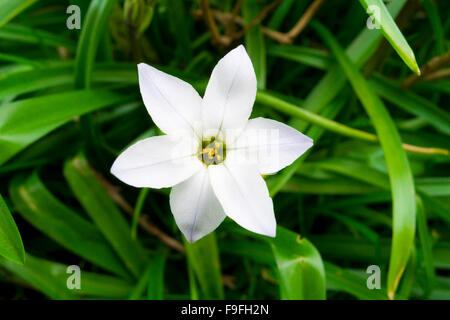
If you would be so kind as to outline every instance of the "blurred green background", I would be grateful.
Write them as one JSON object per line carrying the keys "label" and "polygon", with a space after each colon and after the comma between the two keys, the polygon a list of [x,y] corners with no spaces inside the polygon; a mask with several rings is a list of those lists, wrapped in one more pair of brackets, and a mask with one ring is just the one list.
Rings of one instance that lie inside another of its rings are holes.
{"label": "blurred green background", "polygon": [[[450,179],[449,175],[450,123],[450,2],[443,0],[362,0],[358,1],[336,0],[215,0],[186,1],[174,0],[73,0],[1,0],[0,11],[0,299],[424,299],[450,299]],[[168,190],[140,190],[123,184],[108,173],[113,161],[124,148],[141,138],[161,134],[148,116],[139,94],[136,63],[145,62],[185,80],[202,93],[215,63],[227,52],[241,43],[247,48],[257,74],[258,92],[252,116],[263,116],[287,123],[315,140],[311,150],[277,175],[265,177],[273,198],[278,227],[275,240],[245,231],[228,218],[215,232],[193,244],[186,243],[169,212]],[[78,265],[81,270],[81,289],[68,289],[68,265]],[[371,265],[380,266],[380,289],[368,289],[378,275],[367,269]]]}

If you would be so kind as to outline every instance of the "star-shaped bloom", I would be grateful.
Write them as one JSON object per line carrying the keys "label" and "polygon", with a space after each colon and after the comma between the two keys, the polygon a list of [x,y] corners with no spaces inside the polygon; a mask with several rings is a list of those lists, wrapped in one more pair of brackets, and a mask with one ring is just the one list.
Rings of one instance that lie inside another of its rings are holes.
{"label": "star-shaped bloom", "polygon": [[227,216],[246,229],[260,234],[275,237],[276,224],[273,203],[262,175],[273,174],[290,164],[312,146],[312,140],[296,130],[280,122],[264,118],[249,119],[255,99],[257,89],[255,72],[245,49],[242,45],[231,51],[217,63],[214,69],[202,99],[190,84],[142,63],[138,67],[140,89],[143,101],[153,121],[166,135],[152,137],[139,141],[125,150],[114,162],[110,172],[125,183],[136,187],[159,188],[173,187],[170,194],[170,207],[178,226],[189,242],[196,241],[216,229]]}

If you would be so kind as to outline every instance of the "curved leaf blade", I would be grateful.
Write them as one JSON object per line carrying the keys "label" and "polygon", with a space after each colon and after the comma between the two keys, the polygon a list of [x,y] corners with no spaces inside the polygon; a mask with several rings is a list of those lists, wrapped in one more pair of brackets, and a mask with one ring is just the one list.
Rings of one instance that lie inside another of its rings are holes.
{"label": "curved leaf blade", "polygon": [[21,237],[19,231],[9,210],[2,196],[0,194],[0,255],[18,264],[23,265],[25,261],[25,253],[24,248]]}
{"label": "curved leaf blade", "polygon": [[27,8],[37,1],[38,0],[9,0],[7,1],[2,1],[0,4],[0,27],[1,27],[20,13]]}
{"label": "curved leaf blade", "polygon": [[323,263],[319,253],[312,243],[305,238],[301,238],[298,234],[283,228],[277,228],[277,235],[274,239],[270,241],[280,276],[280,283],[281,299],[319,300],[326,299],[325,273]]}

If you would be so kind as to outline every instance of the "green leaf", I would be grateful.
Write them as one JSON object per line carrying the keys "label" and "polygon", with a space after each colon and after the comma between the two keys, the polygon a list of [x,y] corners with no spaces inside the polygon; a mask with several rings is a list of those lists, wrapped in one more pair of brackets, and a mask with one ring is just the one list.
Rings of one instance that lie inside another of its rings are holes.
{"label": "green leaf", "polygon": [[388,169],[393,200],[393,241],[388,279],[388,289],[389,297],[393,299],[401,277],[412,250],[414,238],[416,209],[414,184],[408,160],[402,146],[400,137],[393,121],[382,102],[376,95],[352,62],[328,30],[316,22],[314,27],[330,48],[347,76],[360,100],[370,117],[378,135],[381,144]]}
{"label": "green leaf", "polygon": [[[346,83],[346,78],[338,64],[330,68],[328,72],[320,81],[308,95],[303,104],[303,108],[316,114],[321,113],[331,120],[337,115],[344,105],[346,99],[334,100],[336,96],[341,93]],[[359,34],[349,46],[346,51],[350,58],[359,67],[371,56],[376,49],[382,38],[377,30],[370,30],[366,29]],[[271,197],[275,196],[291,178],[307,156],[308,152],[300,158],[296,160],[292,165],[282,171],[277,178],[272,178],[268,183]],[[388,9],[393,16],[397,15],[406,2],[406,0],[397,0],[389,4]],[[314,126],[306,133],[309,137],[313,138],[316,145],[318,140],[325,130]],[[302,132],[309,126],[307,122],[291,123],[291,125]]]}
{"label": "green leaf", "polygon": [[445,110],[440,108],[427,99],[401,88],[382,76],[376,76],[371,81],[372,86],[379,95],[400,108],[401,108],[407,112],[420,117],[441,132],[448,135],[450,134],[450,114]]}
{"label": "green leaf", "polygon": [[132,238],[136,238],[137,236],[137,230],[139,219],[141,212],[143,206],[148,194],[149,190],[149,188],[142,188],[139,194],[134,210],[131,228],[131,234]]}
{"label": "green leaf", "polygon": [[445,53],[445,32],[441,20],[438,7],[433,0],[420,0],[427,14],[430,21],[431,27],[433,31],[433,34],[435,38],[437,51],[437,55],[441,55]]}
{"label": "green leaf", "polygon": [[149,266],[150,274],[147,293],[147,298],[150,300],[163,300],[164,296],[164,275],[166,260],[166,252],[157,252],[152,258]]}
{"label": "green leaf", "polygon": [[380,26],[384,36],[390,43],[408,67],[414,72],[420,76],[420,70],[417,64],[413,51],[406,40],[387,9],[382,0],[360,0],[361,5],[363,6],[366,11],[376,7],[375,12],[371,12],[374,19]]}
{"label": "green leaf", "polygon": [[[17,95],[29,93],[39,90],[65,86],[71,86],[73,83],[73,61],[70,62],[58,63],[53,64],[43,63],[37,68],[23,70],[18,72],[14,70],[4,74],[0,78],[0,99],[13,95]],[[119,64],[101,63],[96,66],[92,76],[94,82],[104,84],[104,83],[125,84],[133,84],[137,83],[137,73],[134,65],[126,64]],[[23,79],[27,79],[26,83]]]}
{"label": "green leaf", "polygon": [[338,289],[352,294],[358,298],[364,300],[387,300],[386,290],[382,289],[378,290],[369,290],[366,284],[367,277],[361,276],[348,270],[339,267],[329,262],[324,262],[325,270],[327,277],[327,283],[331,286]]}
{"label": "green leaf", "polygon": [[259,90],[256,97],[256,102],[280,111],[288,115],[293,116],[331,131],[347,136],[368,141],[376,141],[376,137],[366,132],[352,128],[337,122],[294,105],[268,92]]}
{"label": "green leaf", "polygon": [[[320,81],[308,95],[306,99],[305,98],[304,108],[315,113],[317,113],[324,109],[343,89],[347,81],[345,74],[343,74],[339,65],[335,65],[334,67],[330,68],[328,72]],[[370,58],[377,48],[382,39],[382,36],[378,30],[370,30],[365,28],[352,42],[347,49],[346,52],[355,65],[360,67]],[[391,2],[388,6],[388,10],[392,16],[396,17],[405,4],[407,0],[397,0]],[[297,128],[302,131],[306,128],[306,127],[304,126]]]}
{"label": "green leaf", "polygon": [[64,174],[73,192],[86,211],[98,228],[116,251],[127,268],[137,277],[142,273],[146,266],[148,259],[143,249],[137,240],[131,238],[129,225],[119,210],[108,195],[106,191],[98,181],[84,156],[80,154],[65,163],[64,168]]}
{"label": "green leaf", "polygon": [[281,299],[288,299],[311,300],[325,299],[326,294],[325,287],[325,273],[323,264],[319,253],[312,243],[305,238],[301,238],[300,235],[283,228],[278,227],[276,237],[270,241],[277,265],[280,278],[280,283]]}
{"label": "green leaf", "polygon": [[167,12],[167,21],[169,29],[172,34],[176,43],[175,58],[178,63],[187,63],[191,60],[192,56],[191,44],[190,35],[190,22],[186,19],[188,15],[187,9],[185,8],[185,4],[183,1],[173,0],[166,0]]}
{"label": "green leaf", "polygon": [[77,116],[129,100],[120,94],[104,90],[78,90],[27,99],[3,105],[0,109],[0,148],[2,151],[0,154],[0,165],[4,163],[17,153],[32,143],[58,127],[66,123]]}
{"label": "green leaf", "polygon": [[98,298],[115,298],[124,299],[131,291],[132,287],[130,283],[122,279],[105,275],[88,272],[81,269],[81,288],[70,290],[67,286],[67,281],[70,275],[66,270],[69,265],[65,265],[51,261],[35,257],[27,253],[26,258],[26,263],[22,266],[14,264],[0,257],[0,265],[23,281],[25,281],[50,298],[55,299],[72,300],[87,296]]}
{"label": "green leaf", "polygon": [[280,45],[271,45],[268,50],[268,56],[278,57],[293,61],[304,64],[308,66],[314,67],[320,69],[325,70],[332,65],[332,61],[329,56],[326,52],[308,47],[303,47],[291,45],[290,46]]}
{"label": "green leaf", "polygon": [[149,265],[139,280],[129,298],[131,300],[137,300],[141,299],[146,289],[147,289],[147,299],[152,300],[161,300],[165,297],[163,296],[164,290],[164,272],[166,257],[166,253],[162,251],[155,253],[151,258]]}
{"label": "green leaf", "polygon": [[80,38],[78,44],[75,65],[75,87],[81,89],[90,88],[92,73],[98,46],[107,24],[108,18],[111,10],[116,0],[92,0],[82,26]]}
{"label": "green leaf", "polygon": [[42,232],[64,247],[100,267],[123,277],[129,277],[129,274],[122,264],[118,257],[101,233],[91,222],[86,220],[59,201],[44,185],[39,178],[36,171],[25,179],[17,179],[13,180],[10,186],[10,192],[13,203],[21,215],[30,223]]}
{"label": "green leaf", "polygon": [[0,255],[18,264],[24,264],[25,260],[25,253],[24,248],[21,237],[19,231],[9,210],[2,196],[0,194]]}
{"label": "green leaf", "polygon": [[38,0],[9,0],[5,1],[0,2],[0,28],[9,21],[26,9],[37,1]]}
{"label": "green leaf", "polygon": [[16,42],[37,45],[53,47],[57,47],[62,46],[66,48],[71,51],[75,48],[73,41],[68,40],[64,37],[50,33],[46,31],[23,25],[13,23],[9,23],[0,28],[0,39],[3,39]]}
{"label": "green leaf", "polygon": [[64,273],[67,279],[66,269],[61,265],[56,265],[58,269],[52,269],[55,265],[51,262],[39,259],[27,254],[26,257],[26,263],[22,266],[20,266],[0,257],[0,265],[8,271],[18,277],[22,280],[30,284],[37,290],[44,294],[51,299],[63,300],[76,299],[75,293],[67,288],[66,283],[66,279],[62,279],[54,276],[58,274],[60,275]]}
{"label": "green leaf", "polygon": [[426,279],[425,291],[425,295],[429,295],[433,289],[435,281],[435,277],[434,260],[433,254],[432,239],[428,229],[426,213],[420,197],[417,197],[417,216],[418,232],[420,241],[421,253],[423,259],[423,263],[425,271]]}
{"label": "green leaf", "polygon": [[[266,52],[265,39],[262,32],[260,24],[254,26],[246,33],[245,38],[245,43],[246,49],[251,59],[256,75],[258,89],[264,89],[266,86],[266,79],[267,75],[266,64]],[[258,0],[248,0],[243,3],[242,11],[244,20],[248,23],[258,16],[260,9],[258,2]]]}
{"label": "green leaf", "polygon": [[183,238],[185,243],[188,261],[188,264],[191,265],[194,272],[199,283],[203,299],[223,299],[224,295],[221,275],[219,255],[215,233],[214,232],[193,243],[189,243]]}

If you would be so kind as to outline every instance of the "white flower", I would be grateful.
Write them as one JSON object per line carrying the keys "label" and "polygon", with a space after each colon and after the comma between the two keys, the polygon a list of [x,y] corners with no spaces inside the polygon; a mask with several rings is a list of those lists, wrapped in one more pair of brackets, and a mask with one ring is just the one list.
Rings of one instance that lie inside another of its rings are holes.
{"label": "white flower", "polygon": [[290,164],[312,146],[313,142],[309,137],[284,124],[270,119],[258,118],[249,120],[257,90],[255,73],[250,59],[242,45],[227,53],[214,68],[203,98],[188,83],[142,63],[138,65],[140,90],[145,105],[154,122],[166,135],[147,138],[126,149],[116,160],[111,169],[112,174],[127,184],[137,187],[160,188],[173,187],[170,194],[170,206],[177,224],[189,242],[196,241],[216,229],[227,215],[247,230],[269,236],[275,237],[276,224],[272,201],[262,175],[274,173]]}

